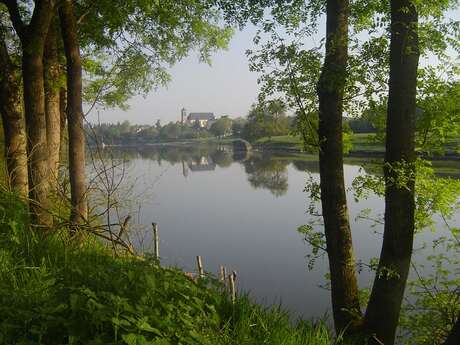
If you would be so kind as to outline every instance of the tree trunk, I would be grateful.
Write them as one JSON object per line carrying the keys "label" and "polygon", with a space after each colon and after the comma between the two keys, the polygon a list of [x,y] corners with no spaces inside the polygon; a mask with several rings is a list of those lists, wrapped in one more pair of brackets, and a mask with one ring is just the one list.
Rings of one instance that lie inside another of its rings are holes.
{"label": "tree trunk", "polygon": [[8,178],[8,182],[12,190],[22,197],[27,199],[28,193],[28,179],[27,162],[26,135],[22,104],[22,98],[20,78],[20,70],[11,63],[6,45],[2,37],[0,48],[0,110],[2,118],[5,144],[5,154]]}
{"label": "tree trunk", "polygon": [[346,78],[346,71],[348,55],[348,18],[349,6],[348,1],[334,0],[328,0],[327,5],[326,55],[318,85],[319,107],[319,128],[320,150],[319,154],[321,199],[331,278],[331,284],[332,304],[335,327],[338,332],[346,330],[351,333],[355,331],[361,318],[361,314],[358,296],[358,287],[356,275],[351,232],[348,215],[346,195],[344,182],[343,161],[342,119],[343,107],[343,97]]}
{"label": "tree trunk", "polygon": [[28,48],[24,51],[23,60],[24,100],[26,119],[26,124],[28,136],[29,176],[31,207],[33,221],[32,223],[38,227],[47,228],[52,225],[52,218],[49,212],[50,207],[49,192],[49,184],[48,151],[46,133],[46,120],[45,111],[43,70],[42,55],[35,52],[35,48]]}
{"label": "tree trunk", "polygon": [[457,345],[459,341],[460,337],[460,312],[458,316],[457,315],[457,320],[447,338],[443,344],[444,345]]}
{"label": "tree trunk", "polygon": [[55,0],[36,1],[32,16],[28,25],[23,23],[17,1],[10,0],[4,2],[8,9],[11,21],[21,41],[22,49],[22,65],[24,108],[26,121],[28,158],[29,190],[31,218],[32,226],[47,231],[52,224],[52,217],[50,211],[48,172],[48,153],[46,135],[46,125],[44,93],[43,56],[45,42],[50,24],[54,12]]}
{"label": "tree trunk", "polygon": [[58,173],[59,167],[61,131],[60,106],[60,70],[58,50],[58,41],[57,28],[53,23],[49,30],[45,46],[44,59],[45,72],[44,76],[45,80],[45,99],[47,144],[49,153],[48,159],[49,165],[49,173],[51,188],[55,190],[58,184]]}
{"label": "tree trunk", "polygon": [[[61,143],[60,150],[60,162],[65,161],[65,154],[67,150],[66,129],[66,90],[63,86],[60,89],[60,145]],[[61,73],[65,73],[64,71]]]}
{"label": "tree trunk", "polygon": [[[412,0],[391,0],[391,27],[389,91],[386,136],[386,150],[384,171],[385,183],[385,221],[383,242],[379,265],[365,317],[365,328],[371,332],[380,342],[386,345],[393,344],[399,319],[400,311],[411,260],[414,232],[414,223],[415,201],[414,193],[415,185],[415,152],[414,148],[417,74],[419,57],[418,34],[418,16],[416,6]],[[409,181],[404,185],[399,185],[393,181],[401,182],[405,180]]]}
{"label": "tree trunk", "polygon": [[85,176],[85,138],[83,124],[82,95],[82,71],[78,33],[76,20],[74,14],[71,0],[64,0],[59,10],[62,33],[67,63],[67,111],[69,142],[69,175],[71,187],[71,201],[72,205],[71,222],[78,225],[87,219],[87,206]]}

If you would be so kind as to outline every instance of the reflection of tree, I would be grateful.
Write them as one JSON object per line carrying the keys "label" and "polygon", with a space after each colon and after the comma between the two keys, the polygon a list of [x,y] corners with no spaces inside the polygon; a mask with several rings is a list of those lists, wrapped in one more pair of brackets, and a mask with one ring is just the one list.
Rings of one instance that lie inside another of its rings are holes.
{"label": "reflection of tree", "polygon": [[233,158],[231,152],[226,151],[222,150],[216,150],[211,156],[213,160],[219,167],[224,167],[222,168],[229,167],[233,162]]}
{"label": "reflection of tree", "polygon": [[288,179],[287,166],[290,161],[285,161],[267,158],[269,157],[257,156],[259,157],[254,157],[244,162],[245,171],[248,175],[248,180],[253,188],[262,188],[267,189],[274,195],[278,197],[284,195],[288,189]]}
{"label": "reflection of tree", "polygon": [[319,163],[317,159],[313,160],[293,160],[292,162],[295,168],[299,171],[305,172],[306,171],[314,173],[319,173]]}

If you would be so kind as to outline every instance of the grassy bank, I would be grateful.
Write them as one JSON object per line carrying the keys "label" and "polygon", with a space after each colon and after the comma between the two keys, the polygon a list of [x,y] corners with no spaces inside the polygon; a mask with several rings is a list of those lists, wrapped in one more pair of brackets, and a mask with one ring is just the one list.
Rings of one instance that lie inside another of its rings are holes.
{"label": "grassy bank", "polygon": [[0,344],[153,344],[157,345],[178,344],[333,344],[327,328],[321,324],[314,325],[306,322],[292,324],[287,313],[277,308],[266,309],[253,303],[246,297],[239,298],[236,304],[232,305],[220,283],[210,278],[194,281],[177,269],[160,267],[154,260],[147,258],[140,259],[129,256],[114,256],[101,242],[90,238],[83,243],[75,244],[64,231],[41,240],[29,232],[26,208],[12,194],[0,193]]}
{"label": "grassy bank", "polygon": [[[372,155],[376,153],[384,154],[385,150],[384,143],[376,139],[376,135],[373,133],[352,133],[350,136],[351,147],[350,151],[351,155],[355,152]],[[291,148],[301,150],[302,148],[302,139],[300,136],[286,135],[281,136],[265,137],[254,140],[253,144],[257,146],[277,148],[275,147],[286,148]],[[447,154],[456,154],[459,143],[458,138],[451,138],[443,145],[444,149]]]}
{"label": "grassy bank", "polygon": [[[303,142],[301,136],[286,135],[282,136],[265,137],[255,140],[254,144],[259,146],[274,147],[289,147],[295,149],[301,150],[303,147]],[[384,147],[383,143],[376,142],[372,139],[376,136],[373,134],[363,134],[360,133],[356,134],[352,134],[350,137],[352,147],[351,151],[376,152],[384,152]]]}

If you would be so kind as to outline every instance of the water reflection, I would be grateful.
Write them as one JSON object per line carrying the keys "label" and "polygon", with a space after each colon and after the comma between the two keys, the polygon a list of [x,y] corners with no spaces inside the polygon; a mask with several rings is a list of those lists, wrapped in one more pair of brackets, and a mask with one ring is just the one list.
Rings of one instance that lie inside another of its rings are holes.
{"label": "water reflection", "polygon": [[[194,270],[195,255],[202,255],[206,271],[217,273],[220,264],[238,272],[240,288],[251,293],[257,300],[267,304],[280,302],[291,311],[306,318],[323,316],[329,307],[329,292],[317,287],[324,284],[328,266],[325,258],[319,258],[312,272],[307,269],[308,261],[305,257],[309,249],[296,230],[300,225],[308,223],[309,217],[305,210],[309,202],[307,194],[302,192],[307,178],[305,171],[312,173],[314,180],[318,181],[318,163],[315,156],[301,155],[287,156],[257,152],[234,152],[231,147],[213,145],[194,146],[154,146],[126,149],[110,148],[112,157],[130,161],[130,173],[136,180],[133,190],[139,197],[134,200],[134,211],[139,207],[137,223],[142,224],[158,223],[160,227],[162,265],[177,265],[188,271]],[[366,263],[378,254],[381,246],[380,237],[376,232],[383,229],[373,227],[367,220],[357,221],[358,216],[363,209],[371,208],[376,214],[383,213],[384,201],[376,195],[358,204],[349,193],[349,207],[356,247],[356,257]],[[347,188],[358,174],[368,172],[378,174],[380,167],[367,167],[364,172],[360,171],[363,161],[346,161],[344,168]],[[148,231],[144,239],[133,244],[139,250],[148,250],[148,244],[152,242]],[[371,273],[365,271],[360,274],[360,287],[368,287],[371,280]]]}
{"label": "water reflection", "polygon": [[126,160],[139,159],[147,159],[156,161],[159,166],[165,161],[173,166],[180,165],[183,177],[188,177],[190,173],[197,173],[209,171],[214,171],[216,167],[227,168],[234,164],[241,164],[244,168],[249,183],[255,189],[266,189],[273,195],[277,197],[285,195],[288,190],[288,166],[292,165],[298,171],[316,173],[320,172],[316,156],[311,155],[293,156],[254,151],[250,152],[233,150],[233,146],[221,145],[203,144],[190,146],[182,145],[168,145],[146,146],[138,148],[110,148],[112,156]]}
{"label": "water reflection", "polygon": [[288,180],[287,167],[290,162],[286,160],[273,159],[265,154],[254,156],[244,162],[244,166],[250,185],[256,189],[261,188],[269,190],[274,195],[278,197],[286,194],[288,187]]}

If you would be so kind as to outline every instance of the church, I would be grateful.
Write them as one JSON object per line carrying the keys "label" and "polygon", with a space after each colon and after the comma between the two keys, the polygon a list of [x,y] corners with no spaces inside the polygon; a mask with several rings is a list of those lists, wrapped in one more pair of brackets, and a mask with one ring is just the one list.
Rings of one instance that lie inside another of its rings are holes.
{"label": "church", "polygon": [[194,126],[198,125],[200,128],[204,128],[209,129],[212,124],[217,120],[212,112],[199,112],[191,113],[187,116],[186,110],[184,107],[181,111],[181,124],[184,124],[191,127]]}

